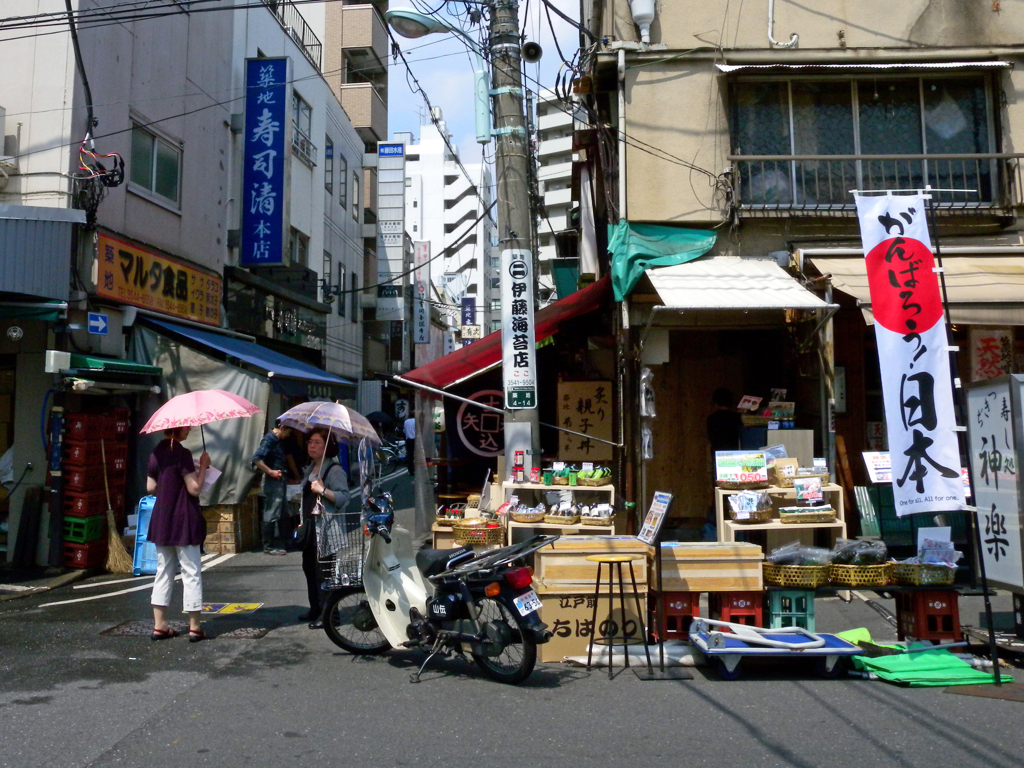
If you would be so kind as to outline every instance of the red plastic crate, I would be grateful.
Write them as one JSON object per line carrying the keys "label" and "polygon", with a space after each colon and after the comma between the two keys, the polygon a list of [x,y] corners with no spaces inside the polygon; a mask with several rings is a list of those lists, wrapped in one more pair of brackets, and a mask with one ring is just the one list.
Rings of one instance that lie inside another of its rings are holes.
{"label": "red plastic crate", "polygon": [[106,559],[108,546],[106,538],[82,544],[70,543],[63,544],[63,561],[65,566],[76,568],[88,568],[104,564]]}
{"label": "red plastic crate", "polygon": [[[65,491],[64,516],[87,517],[105,513],[107,509],[107,499],[104,489],[85,492],[77,491]],[[120,487],[110,487],[110,505],[113,511],[118,514],[124,509],[125,497],[122,477]]]}
{"label": "red plastic crate", "polygon": [[962,638],[958,609],[958,592],[954,590],[925,590],[927,591],[895,592],[898,639],[902,640],[908,637],[923,641],[942,641],[959,642]]}
{"label": "red plastic crate", "polygon": [[[668,591],[660,595],[656,592],[650,593],[652,612],[657,610],[659,597],[661,600],[661,610],[663,611],[665,628],[665,639],[680,639],[684,640],[689,638],[689,627],[692,619],[699,616],[699,604],[700,592]],[[651,618],[652,634],[660,640],[657,613],[653,613]]]}
{"label": "red plastic crate", "polygon": [[99,439],[114,440],[116,436],[116,423],[113,417],[100,414],[78,413],[68,413],[65,420],[65,434],[68,439],[80,441],[98,441]]}
{"label": "red plastic crate", "polygon": [[742,591],[740,592],[712,592],[708,594],[709,612],[712,619],[733,623],[763,627],[763,594],[759,591]]}
{"label": "red plastic crate", "polygon": [[130,427],[131,410],[127,408],[113,408],[111,417],[114,422],[114,427],[116,439],[120,441],[126,440]]}
{"label": "red plastic crate", "polygon": [[79,467],[92,467],[101,472],[104,455],[109,472],[119,473],[125,471],[128,450],[125,443],[110,441],[104,441],[102,447],[99,440],[92,441],[68,440],[63,445],[65,465]]}

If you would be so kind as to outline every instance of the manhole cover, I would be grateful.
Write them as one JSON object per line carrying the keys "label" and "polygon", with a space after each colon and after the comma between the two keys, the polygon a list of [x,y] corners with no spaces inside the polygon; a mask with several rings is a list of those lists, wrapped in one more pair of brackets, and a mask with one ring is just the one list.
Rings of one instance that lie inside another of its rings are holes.
{"label": "manhole cover", "polygon": [[[275,627],[228,626],[220,622],[207,622],[202,626],[209,639],[258,639],[263,637]],[[110,636],[151,637],[153,629],[152,622],[145,620],[133,620],[115,626],[99,633]],[[178,622],[170,621],[167,625],[177,631],[182,637],[186,637],[188,633],[188,624],[184,622]]]}

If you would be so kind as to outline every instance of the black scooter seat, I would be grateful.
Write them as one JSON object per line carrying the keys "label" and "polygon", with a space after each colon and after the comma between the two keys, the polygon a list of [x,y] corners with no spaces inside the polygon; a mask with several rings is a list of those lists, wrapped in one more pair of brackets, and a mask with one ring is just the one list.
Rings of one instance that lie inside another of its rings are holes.
{"label": "black scooter seat", "polygon": [[418,551],[415,558],[417,566],[423,575],[427,577],[439,574],[456,564],[472,559],[475,554],[472,547],[464,546],[459,548],[438,550],[432,549],[426,549]]}

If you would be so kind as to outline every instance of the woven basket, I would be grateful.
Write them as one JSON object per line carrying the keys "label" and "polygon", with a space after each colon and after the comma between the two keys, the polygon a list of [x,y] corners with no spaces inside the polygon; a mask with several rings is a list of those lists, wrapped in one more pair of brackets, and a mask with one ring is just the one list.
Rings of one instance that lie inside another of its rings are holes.
{"label": "woven basket", "polygon": [[479,518],[458,522],[452,525],[454,541],[458,544],[465,545],[490,545],[504,543],[504,529],[500,526],[492,528],[487,527],[487,522]]}
{"label": "woven basket", "polygon": [[917,586],[944,586],[953,584],[955,577],[956,569],[941,565],[905,563],[890,563],[889,568],[894,582],[898,584]]}
{"label": "woven basket", "polygon": [[732,521],[739,524],[759,524],[769,522],[773,517],[773,509],[769,509],[752,511],[748,512],[749,517],[739,519],[736,512],[731,509],[729,511]]}
{"label": "woven basket", "polygon": [[763,567],[764,579],[766,583],[785,587],[813,589],[828,583],[830,566],[828,564],[807,566],[781,565],[764,562]]}
{"label": "woven basket", "polygon": [[607,477],[605,478],[578,478],[578,486],[599,487],[609,484],[611,478]]}
{"label": "woven basket", "polygon": [[726,490],[762,490],[770,487],[770,483],[767,481],[744,482],[734,481],[718,480],[716,483],[717,487]]}
{"label": "woven basket", "polygon": [[830,476],[828,473],[801,473],[794,476],[780,476],[776,474],[774,477],[774,481],[777,487],[791,488],[794,487],[794,480],[799,479],[807,479],[820,478],[823,486],[829,483]]}
{"label": "woven basket", "polygon": [[544,516],[544,522],[551,524],[562,525],[573,525],[579,522],[581,516],[577,515],[551,515],[549,514]]}
{"label": "woven basket", "polygon": [[888,564],[872,565],[849,565],[832,563],[829,568],[829,580],[832,584],[850,587],[877,587],[889,585],[890,580],[890,568]]}
{"label": "woven basket", "polygon": [[527,513],[514,511],[509,513],[512,520],[521,523],[535,523],[545,521],[546,513],[542,511],[536,512],[529,512]]}
{"label": "woven basket", "polygon": [[434,518],[437,525],[451,527],[455,522],[460,522],[463,518],[449,518],[438,516]]}
{"label": "woven basket", "polygon": [[472,493],[474,494],[468,494],[466,500],[466,505],[469,507],[478,507],[481,499],[480,494]]}
{"label": "woven basket", "polygon": [[830,523],[836,520],[834,513],[820,512],[802,512],[800,513],[780,513],[780,522],[789,524],[812,523]]}
{"label": "woven basket", "polygon": [[611,525],[614,519],[613,516],[602,517],[582,516],[581,515],[580,522],[585,525],[600,526],[606,526]]}
{"label": "woven basket", "polygon": [[552,478],[552,484],[554,485],[565,486],[569,485],[569,481],[568,477],[560,477],[556,476]]}

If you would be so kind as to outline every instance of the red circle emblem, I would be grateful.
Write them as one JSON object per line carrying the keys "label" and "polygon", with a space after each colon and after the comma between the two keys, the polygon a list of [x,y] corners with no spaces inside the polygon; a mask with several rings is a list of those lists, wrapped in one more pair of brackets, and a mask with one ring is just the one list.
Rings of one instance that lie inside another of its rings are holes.
{"label": "red circle emblem", "polygon": [[933,271],[934,259],[931,250],[918,240],[907,238],[892,238],[880,243],[867,254],[866,263],[874,320],[888,330],[903,335],[910,333],[922,333],[932,328],[944,316],[937,276]]}

